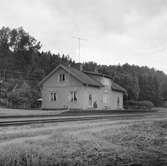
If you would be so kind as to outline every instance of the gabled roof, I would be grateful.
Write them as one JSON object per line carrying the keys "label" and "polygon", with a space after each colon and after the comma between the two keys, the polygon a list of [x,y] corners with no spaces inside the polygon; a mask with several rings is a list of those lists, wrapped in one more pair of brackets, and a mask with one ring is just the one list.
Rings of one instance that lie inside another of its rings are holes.
{"label": "gabled roof", "polygon": [[94,75],[104,77],[111,79],[113,78],[109,75],[97,72],[87,71],[84,70],[83,72],[86,74],[90,75]]}
{"label": "gabled roof", "polygon": [[88,76],[88,75],[81,71],[74,68],[70,67],[70,71],[73,72],[70,74],[72,74],[77,78],[85,85],[94,86],[99,87],[103,87],[104,85],[98,81]]}
{"label": "gabled roof", "polygon": [[[81,71],[76,69],[72,67],[64,67],[66,66],[59,64],[61,65],[59,65],[51,72],[45,77],[44,78],[42,81],[40,81],[39,85],[41,85],[46,81],[60,68],[64,69],[65,71],[69,73],[84,85],[86,86],[103,87],[105,86],[102,83],[95,79],[91,77],[91,75],[95,75],[108,78],[112,80],[112,79],[111,76],[100,73],[91,72],[85,71]],[[114,82],[112,81],[112,85],[111,89],[114,91],[123,92],[123,93],[127,93],[127,91],[123,88]]]}
{"label": "gabled roof", "polygon": [[76,69],[72,67],[65,67],[65,66],[60,64],[41,81],[40,81],[39,85],[41,85],[46,81],[60,68],[64,69],[65,71],[69,73],[78,80],[84,85],[98,87],[103,87],[103,85],[98,81],[97,81],[90,77],[86,74],[81,71]]}

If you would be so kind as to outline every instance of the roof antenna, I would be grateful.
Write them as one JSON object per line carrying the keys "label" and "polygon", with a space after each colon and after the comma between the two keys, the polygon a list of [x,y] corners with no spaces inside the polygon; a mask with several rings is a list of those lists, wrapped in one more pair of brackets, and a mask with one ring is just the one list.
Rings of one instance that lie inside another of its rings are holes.
{"label": "roof antenna", "polygon": [[81,51],[81,41],[83,41],[88,40],[80,37],[72,37],[78,40],[78,59],[80,64],[81,55],[80,57],[81,53],[80,54]]}

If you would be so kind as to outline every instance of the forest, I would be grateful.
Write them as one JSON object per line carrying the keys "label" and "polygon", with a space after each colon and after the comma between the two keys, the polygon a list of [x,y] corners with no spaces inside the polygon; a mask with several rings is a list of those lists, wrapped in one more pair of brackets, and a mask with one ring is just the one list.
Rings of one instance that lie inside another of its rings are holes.
{"label": "forest", "polygon": [[[62,53],[53,53],[49,51],[43,51],[41,42],[36,39],[27,32],[21,27],[12,29],[8,27],[2,27],[0,30],[0,105],[14,108],[14,107],[18,108],[19,107],[29,108],[34,107],[35,103],[40,97],[40,87],[38,87],[38,82],[59,64],[69,65],[75,65],[76,63],[69,55],[65,55]],[[126,89],[128,93],[128,96],[125,96],[125,100],[144,101],[150,101],[156,106],[160,106],[163,104],[163,100],[167,98],[167,75],[162,71],[144,66],[131,65],[127,63],[122,65],[112,65],[112,61],[110,65],[100,65],[94,62],[86,62],[82,64],[84,70],[93,71],[98,69],[98,72],[110,75],[114,81]]]}

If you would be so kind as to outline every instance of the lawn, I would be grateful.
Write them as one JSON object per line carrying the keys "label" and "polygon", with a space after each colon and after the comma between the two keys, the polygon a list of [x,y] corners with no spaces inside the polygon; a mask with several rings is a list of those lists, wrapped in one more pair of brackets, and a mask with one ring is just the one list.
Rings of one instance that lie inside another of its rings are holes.
{"label": "lawn", "polygon": [[53,165],[60,166],[61,165],[66,166],[70,165],[71,166],[87,165],[96,166],[156,166],[167,166],[167,122],[164,120],[133,121],[129,120],[123,121],[95,120],[96,121],[73,122],[69,122],[54,124],[42,124],[17,127],[0,128],[0,165],[5,166],[55,166]]}
{"label": "lawn", "polygon": [[45,111],[41,110],[36,110],[16,109],[0,108],[0,117],[9,116],[35,116],[50,115],[56,115],[64,112],[66,110],[58,110],[56,111],[54,110],[50,111],[52,110],[48,111],[50,110]]}
{"label": "lawn", "polygon": [[69,110],[71,111],[63,110],[42,110],[20,109],[16,109],[0,108],[0,118],[11,117],[40,117],[56,115],[57,116],[78,116],[95,115],[100,115],[117,114],[123,114],[134,113],[139,114],[144,113],[157,112],[162,109],[159,108],[150,110],[115,110],[80,110]]}

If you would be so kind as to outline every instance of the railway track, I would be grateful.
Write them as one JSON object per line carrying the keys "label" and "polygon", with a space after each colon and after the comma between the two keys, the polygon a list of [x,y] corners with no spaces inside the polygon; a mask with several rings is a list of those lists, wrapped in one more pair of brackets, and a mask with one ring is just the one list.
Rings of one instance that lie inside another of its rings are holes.
{"label": "railway track", "polygon": [[86,116],[70,117],[64,117],[48,118],[34,118],[20,119],[22,118],[16,119],[5,119],[7,120],[0,119],[0,127],[11,126],[15,126],[28,125],[32,124],[49,123],[54,123],[63,122],[78,121],[95,120],[103,119],[120,120],[124,120],[137,119],[141,119],[145,117],[147,115],[143,115],[141,114],[139,115],[125,115],[127,116],[119,115],[109,115],[101,116],[103,115],[97,116]]}
{"label": "railway track", "polygon": [[24,117],[4,117],[0,117],[0,127],[11,126],[17,126],[34,124],[47,123],[55,123],[64,122],[77,121],[96,120],[105,119],[109,119],[113,121],[116,120],[129,120],[133,119],[136,120],[140,120],[148,118],[167,118],[167,113],[165,112],[157,112],[153,113],[152,112],[148,113],[140,113],[134,114],[136,113],[114,114],[96,115],[84,115],[78,116],[80,115],[74,116],[58,116],[54,115],[50,116],[38,116],[28,117],[30,116]]}

